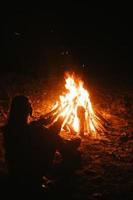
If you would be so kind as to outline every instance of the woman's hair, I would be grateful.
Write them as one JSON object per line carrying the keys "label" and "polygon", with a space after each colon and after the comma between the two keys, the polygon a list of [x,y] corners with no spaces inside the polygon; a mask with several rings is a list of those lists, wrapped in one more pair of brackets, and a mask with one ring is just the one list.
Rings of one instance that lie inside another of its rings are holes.
{"label": "woman's hair", "polygon": [[10,108],[9,116],[8,120],[8,124],[16,124],[16,126],[18,122],[19,124],[25,122],[27,119],[28,115],[31,115],[32,113],[32,108],[28,98],[23,95],[19,95],[15,96],[12,100]]}

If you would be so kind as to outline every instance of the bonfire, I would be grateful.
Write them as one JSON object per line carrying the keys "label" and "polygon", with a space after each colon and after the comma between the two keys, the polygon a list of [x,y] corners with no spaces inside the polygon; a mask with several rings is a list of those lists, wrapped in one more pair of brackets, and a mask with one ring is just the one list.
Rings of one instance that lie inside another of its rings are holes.
{"label": "bonfire", "polygon": [[47,117],[51,115],[53,116],[53,121],[47,126],[49,127],[52,125],[61,117],[63,118],[62,124],[60,132],[65,131],[67,132],[77,134],[75,135],[85,136],[89,135],[95,138],[99,137],[99,133],[103,132],[104,130],[103,122],[102,121],[99,113],[95,114],[90,98],[89,93],[84,87],[84,82],[78,77],[77,77],[73,74],[69,74],[67,73],[65,77],[65,86],[66,92],[63,94],[59,96],[59,100],[53,105],[51,111],[46,115]]}

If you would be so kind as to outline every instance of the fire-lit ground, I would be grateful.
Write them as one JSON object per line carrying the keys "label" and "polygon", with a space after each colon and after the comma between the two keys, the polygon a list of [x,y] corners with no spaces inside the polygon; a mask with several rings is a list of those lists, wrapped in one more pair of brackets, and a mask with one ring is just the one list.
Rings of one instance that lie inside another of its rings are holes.
{"label": "fire-lit ground", "polygon": [[[65,181],[62,185],[61,191],[63,191],[62,198],[67,196],[68,199],[87,199],[92,200],[107,199],[111,200],[124,199],[124,200],[133,199],[133,193],[132,189],[133,185],[133,117],[133,94],[130,89],[119,85],[114,85],[110,86],[97,84],[97,83],[88,85],[91,101],[94,109],[98,110],[107,121],[104,124],[106,131],[102,133],[100,139],[95,139],[89,136],[82,139],[81,147],[80,147],[82,155],[82,164],[80,167],[70,179]],[[51,109],[53,104],[61,93],[63,87],[55,76],[48,77],[48,81],[44,79],[31,78],[27,78],[24,76],[17,77],[12,74],[1,78],[0,91],[0,103],[1,113],[0,118],[1,126],[5,121],[6,113],[8,109],[9,101],[11,97],[18,93],[22,93],[29,96],[33,104],[35,116],[46,113]],[[0,171],[1,175],[5,173],[4,153],[2,135],[1,133],[0,138]]]}

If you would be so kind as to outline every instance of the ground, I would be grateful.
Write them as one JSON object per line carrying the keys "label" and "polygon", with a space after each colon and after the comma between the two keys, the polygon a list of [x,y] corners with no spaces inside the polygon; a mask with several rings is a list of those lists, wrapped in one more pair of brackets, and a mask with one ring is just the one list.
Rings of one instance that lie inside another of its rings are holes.
{"label": "ground", "polygon": [[[133,115],[133,94],[131,88],[122,85],[98,84],[94,81],[90,82],[89,88],[91,99],[94,109],[99,111],[106,121],[103,123],[106,128],[106,131],[102,133],[100,139],[95,139],[89,136],[82,139],[80,150],[82,155],[82,164],[72,177],[63,184],[63,196],[66,196],[73,200],[83,199],[94,200],[115,200],[119,199],[126,200],[133,199],[133,192],[132,188],[133,184]],[[30,77],[23,75],[16,75],[13,73],[1,75],[0,84],[0,125],[2,126],[5,122],[8,109],[11,98],[16,94],[22,93],[30,97],[34,108],[34,115],[36,116],[45,113],[49,111],[53,103],[57,100],[58,96],[62,91],[62,85],[57,76],[49,76],[47,78]],[[0,173],[1,177],[6,173],[6,169],[4,155],[3,140],[2,133],[0,133]]]}

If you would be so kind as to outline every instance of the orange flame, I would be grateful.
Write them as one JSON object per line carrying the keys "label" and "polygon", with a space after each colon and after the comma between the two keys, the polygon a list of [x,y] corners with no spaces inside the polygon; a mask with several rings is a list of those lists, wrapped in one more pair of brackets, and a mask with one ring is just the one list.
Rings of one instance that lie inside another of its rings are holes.
{"label": "orange flame", "polygon": [[62,124],[62,130],[67,125],[73,129],[76,133],[79,133],[80,129],[80,123],[79,118],[77,113],[78,107],[82,107],[83,108],[85,112],[84,113],[85,118],[84,123],[84,135],[90,134],[96,137],[97,130],[103,129],[102,128],[102,126],[100,124],[100,119],[95,115],[90,99],[88,91],[84,88],[84,84],[83,81],[80,80],[75,78],[74,75],[67,75],[65,87],[67,90],[66,94],[60,96],[59,99],[59,100],[53,108],[53,109],[58,108],[56,114],[57,116],[55,121],[57,121],[59,117],[63,116],[64,120]]}

